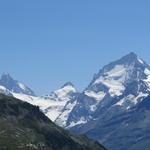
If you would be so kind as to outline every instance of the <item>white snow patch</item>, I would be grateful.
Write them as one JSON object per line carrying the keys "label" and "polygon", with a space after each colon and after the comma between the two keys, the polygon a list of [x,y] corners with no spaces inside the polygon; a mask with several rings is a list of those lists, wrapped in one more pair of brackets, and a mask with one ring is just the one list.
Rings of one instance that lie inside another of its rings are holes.
{"label": "white snow patch", "polygon": [[66,105],[67,101],[55,101],[50,99],[46,99],[42,97],[37,97],[23,94],[13,93],[12,93],[14,97],[15,97],[23,101],[25,101],[33,105],[38,106],[39,106],[40,109],[53,121],[59,116],[64,106]]}
{"label": "white snow patch", "polygon": [[69,93],[76,93],[77,92],[75,88],[73,86],[69,85],[67,86],[65,86],[65,87],[55,91],[51,93],[48,97],[50,99],[54,99],[56,101],[69,101],[70,99]]}
{"label": "white snow patch", "polygon": [[146,68],[145,67],[144,73],[149,76],[150,74],[150,70]]}
{"label": "white snow patch", "polygon": [[83,93],[89,97],[94,98],[96,100],[94,104],[92,105],[90,105],[90,109],[91,111],[95,111],[97,107],[97,105],[98,105],[100,101],[102,101],[106,94],[107,93],[102,92],[104,91],[97,92],[97,93],[93,91],[88,90]]}
{"label": "white snow patch", "polygon": [[131,94],[126,97],[120,100],[120,101],[115,104],[116,105],[118,105],[124,107],[124,106],[129,107],[125,105],[128,105],[129,101],[133,100],[132,101],[134,104],[135,102],[136,104],[134,95]]}
{"label": "white snow patch", "polygon": [[144,64],[143,60],[139,58],[138,57],[138,61],[142,64]]}
{"label": "white snow patch", "polygon": [[90,108],[90,110],[94,112],[97,108],[97,104],[93,105],[91,105]]}
{"label": "white snow patch", "polygon": [[143,80],[147,85],[149,88],[148,90],[150,91],[150,70],[146,68],[144,71],[144,72],[147,77],[147,78]]}
{"label": "white snow patch", "polygon": [[[77,92],[75,88],[74,87],[70,85],[67,85],[62,88],[53,92],[49,95],[44,97],[40,97],[32,96],[24,94],[12,93],[14,97],[15,97],[23,101],[25,101],[33,105],[39,106],[39,107],[45,114],[46,115],[53,121],[55,121],[62,112],[62,111],[64,107],[67,103],[67,102],[71,100],[72,96],[71,98],[70,93],[75,93]],[[22,84],[18,82],[18,85],[23,89],[25,89],[25,86]]]}
{"label": "white snow patch", "polygon": [[47,113],[45,113],[47,117],[51,119],[53,121],[55,121],[58,115],[59,116],[60,115],[60,111],[57,111],[59,110],[52,108],[54,109],[50,109]]}
{"label": "white snow patch", "polygon": [[112,97],[117,96],[119,96],[123,94],[121,93],[125,90],[124,83],[129,77],[131,72],[132,72],[133,68],[133,65],[129,66],[120,65],[116,65],[114,68],[107,72],[106,72],[96,80],[93,84],[93,85],[97,84],[101,84],[105,85],[109,89],[108,91]]}
{"label": "white snow patch", "polygon": [[118,102],[114,105],[116,105],[120,106],[126,109],[129,109],[139,103],[139,100],[141,100],[145,97],[149,95],[148,94],[140,92],[138,96],[135,96],[131,94],[126,97],[122,99]]}
{"label": "white snow patch", "polygon": [[0,90],[6,91],[7,90],[4,86],[0,86]]}
{"label": "white snow patch", "polygon": [[101,91],[97,93],[96,92],[87,90],[88,91],[83,92],[86,93],[84,94],[90,97],[94,98],[98,101],[100,101],[104,98],[105,94],[103,91]]}
{"label": "white snow patch", "polygon": [[66,127],[67,120],[70,113],[73,109],[75,106],[77,102],[76,100],[73,102],[67,102],[69,103],[65,105],[67,106],[65,106],[63,111],[58,117],[55,121],[56,124],[62,126],[62,127]]}
{"label": "white snow patch", "polygon": [[113,69],[108,72],[107,73],[108,76],[111,77],[117,77],[121,76],[125,74],[126,68],[122,65],[116,65]]}
{"label": "white snow patch", "polygon": [[115,96],[120,96],[125,89],[125,88],[122,82],[121,82],[117,80],[111,79],[107,78],[109,79],[103,79],[105,78],[101,77],[94,83],[98,84],[96,83],[101,83],[108,87],[109,88],[109,92],[112,97]]}
{"label": "white snow patch", "polygon": [[18,83],[19,87],[24,90],[26,90],[26,86],[23,84],[19,82]]}
{"label": "white snow patch", "polygon": [[3,86],[0,86],[0,93],[7,95],[11,95],[11,92]]}
{"label": "white snow patch", "polygon": [[79,121],[75,122],[72,121],[68,127],[66,128],[70,128],[75,126],[78,125],[87,123],[87,120],[83,117],[81,117]]}

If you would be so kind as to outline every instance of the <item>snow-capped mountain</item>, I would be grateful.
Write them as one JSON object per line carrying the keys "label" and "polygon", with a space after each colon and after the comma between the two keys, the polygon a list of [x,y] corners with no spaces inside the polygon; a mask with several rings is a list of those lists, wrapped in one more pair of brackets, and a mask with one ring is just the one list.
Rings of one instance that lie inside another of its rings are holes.
{"label": "snow-capped mountain", "polygon": [[70,114],[75,106],[76,106],[78,97],[79,95],[79,93],[74,93],[76,94],[72,97],[71,97],[69,101],[67,101],[67,102],[63,109],[62,110],[62,111],[59,116],[55,119],[55,123],[60,126],[65,127],[66,127],[66,123],[68,119]]}
{"label": "snow-capped mountain", "polygon": [[61,114],[64,107],[69,100],[70,102],[72,98],[75,97],[78,92],[77,91],[72,83],[68,82],[69,83],[64,84],[61,88],[53,92],[52,91],[50,95],[42,96],[33,96],[24,94],[16,93],[12,92],[13,96],[19,99],[27,102],[34,105],[39,106],[42,111],[53,121]]}
{"label": "snow-capped mountain", "polygon": [[45,114],[54,121],[55,121],[57,117],[61,114],[64,109],[65,105],[73,99],[78,95],[78,93],[76,89],[72,83],[70,82],[68,82],[65,84],[59,89],[53,92],[51,92],[51,94],[44,97],[44,99],[51,101],[52,101],[56,104],[54,105],[49,105],[49,107],[47,107],[44,111]]}
{"label": "snow-capped mountain", "polygon": [[[113,141],[115,137],[110,135],[118,129],[117,123],[115,123],[115,118],[118,118],[118,121],[124,120],[126,115],[121,116],[124,114],[130,113],[130,111],[138,106],[150,93],[150,67],[141,59],[134,53],[130,53],[122,58],[107,65],[98,72],[94,77],[92,81],[86,89],[77,97],[76,102],[72,109],[69,113],[65,119],[65,122],[59,122],[60,118],[55,122],[62,126],[68,128],[74,132],[87,134],[91,138],[93,138],[100,141],[107,146],[112,148],[114,146],[110,145],[110,141]],[[65,109],[60,116],[64,116],[66,112]],[[69,107],[70,103],[64,107]],[[103,135],[103,137],[100,136]],[[106,129],[108,130],[103,130]]]}
{"label": "snow-capped mountain", "polygon": [[[62,126],[67,127],[73,127],[73,126],[86,123],[92,119],[95,119],[100,116],[98,115],[104,112],[109,108],[110,110],[110,108],[115,110],[115,107],[120,107],[121,112],[122,111],[126,111],[133,107],[137,104],[145,97],[149,94],[150,90],[150,67],[141,59],[139,59],[137,55],[133,53],[130,53],[122,58],[105,66],[104,68],[100,70],[98,74],[95,75],[92,81],[89,85],[78,97],[76,104],[68,116],[65,123],[64,122]],[[62,115],[63,117],[63,112]]]}
{"label": "snow-capped mountain", "polygon": [[[109,148],[113,150],[117,149],[124,150],[126,149],[131,150],[139,148],[143,143],[146,139],[146,144],[150,146],[150,142],[148,142],[149,136],[150,114],[149,109],[150,111],[150,66],[146,64],[146,62],[141,59],[134,53],[130,53],[120,59],[109,64],[105,66],[96,74],[94,76],[92,80],[85,90],[81,94],[76,90],[73,84],[69,82],[64,85],[56,91],[52,92],[48,95],[39,97],[34,95],[34,92],[19,82],[11,78],[10,75],[2,75],[0,82],[0,92],[8,95],[12,95],[19,99],[40,107],[41,110],[53,121],[57,124],[61,126],[69,129],[77,133],[82,133],[87,135],[92,138],[101,142]],[[141,145],[134,144],[138,142]],[[126,144],[123,144],[125,140]]]}
{"label": "snow-capped mountain", "polygon": [[18,81],[13,79],[9,74],[2,74],[0,81],[0,85],[4,87],[8,90],[15,93],[20,93],[30,95],[35,96],[34,92],[32,90],[22,83]]}
{"label": "snow-capped mountain", "polygon": [[77,91],[73,84],[70,82],[65,83],[60,89],[59,89],[53,92],[52,91],[50,95],[46,95],[44,98],[53,100],[58,101],[66,101],[70,100],[70,96],[71,97],[75,94],[73,93],[77,93]]}
{"label": "snow-capped mountain", "polygon": [[53,121],[61,114],[63,109],[67,102],[72,100],[78,93],[74,86],[71,82],[68,82],[62,86],[62,87],[55,91],[50,93],[49,95],[43,96],[36,96],[32,90],[25,85],[18,81],[13,79],[9,74],[4,74],[1,76],[0,83],[0,93],[2,93],[6,95],[13,96],[21,100],[40,107],[41,110]]}

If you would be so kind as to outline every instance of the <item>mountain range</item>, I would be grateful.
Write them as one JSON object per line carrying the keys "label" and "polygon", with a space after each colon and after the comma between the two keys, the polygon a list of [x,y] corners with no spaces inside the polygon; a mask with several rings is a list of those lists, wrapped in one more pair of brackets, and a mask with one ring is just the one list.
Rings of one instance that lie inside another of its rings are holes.
{"label": "mountain range", "polygon": [[37,106],[34,106],[26,102],[23,102],[11,96],[7,96],[0,94],[0,149],[3,150],[94,150],[105,150],[105,148],[99,144],[99,143],[92,140],[90,140],[85,136],[76,136],[55,125],[52,121],[41,112]]}
{"label": "mountain range", "polygon": [[39,106],[42,111],[53,121],[58,125],[71,131],[77,134],[85,134],[89,137],[100,142],[105,145],[108,149],[113,150],[140,150],[144,147],[144,150],[149,150],[150,142],[149,138],[150,136],[149,126],[150,124],[150,81],[150,67],[147,63],[132,52],[118,60],[110,63],[102,68],[97,74],[95,74],[92,80],[86,88],[81,93],[76,89],[72,83],[68,82],[61,87],[57,90],[52,92],[48,95],[44,96],[36,96],[33,91],[25,85],[15,80],[8,74],[3,74],[0,81],[0,92],[4,94],[13,96],[23,101],[25,101],[31,104]]}

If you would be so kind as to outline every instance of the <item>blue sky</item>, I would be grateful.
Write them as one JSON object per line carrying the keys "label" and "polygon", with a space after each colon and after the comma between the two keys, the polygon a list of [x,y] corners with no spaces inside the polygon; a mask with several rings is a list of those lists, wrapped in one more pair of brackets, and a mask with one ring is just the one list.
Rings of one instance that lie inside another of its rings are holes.
{"label": "blue sky", "polygon": [[38,94],[47,94],[52,90],[56,89],[66,82],[71,80],[80,91],[88,85],[92,78],[94,73],[98,72],[99,69],[106,64],[132,51],[136,53],[150,64],[150,8],[149,10],[150,3],[149,1],[129,0],[124,1],[116,0],[104,0],[106,1],[98,0],[58,0],[54,1],[50,0],[27,0],[23,1],[17,0],[6,0],[4,1],[0,1],[0,56],[1,63],[0,64],[0,73],[8,72],[15,78],[25,83],[33,89]]}

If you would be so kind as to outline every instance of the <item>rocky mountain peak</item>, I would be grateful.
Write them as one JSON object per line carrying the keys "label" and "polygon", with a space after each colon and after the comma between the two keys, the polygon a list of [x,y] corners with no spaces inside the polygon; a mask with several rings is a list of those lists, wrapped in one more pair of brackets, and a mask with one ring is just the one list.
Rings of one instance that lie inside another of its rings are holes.
{"label": "rocky mountain peak", "polygon": [[75,88],[75,87],[72,82],[67,82],[60,88],[63,88],[67,86],[70,86]]}
{"label": "rocky mountain peak", "polygon": [[16,93],[20,93],[30,95],[35,95],[33,91],[25,85],[22,83],[18,81],[13,79],[9,73],[3,73],[0,80],[0,86],[2,86],[9,90],[10,91]]}
{"label": "rocky mountain peak", "polygon": [[69,127],[75,126],[79,124],[84,124],[88,122],[92,118],[97,119],[101,113],[105,112],[109,109],[116,113],[116,108],[120,107],[120,111],[128,110],[133,107],[137,105],[140,101],[150,93],[150,67],[141,59],[134,53],[130,53],[118,60],[108,64],[101,69],[98,74],[96,74],[91,82],[87,88],[79,95],[77,99],[77,103],[72,110],[65,125]]}

